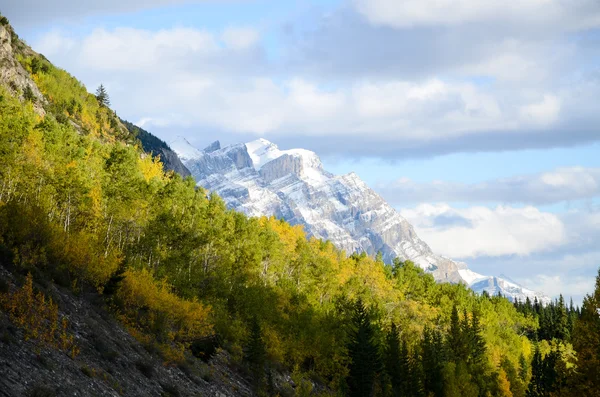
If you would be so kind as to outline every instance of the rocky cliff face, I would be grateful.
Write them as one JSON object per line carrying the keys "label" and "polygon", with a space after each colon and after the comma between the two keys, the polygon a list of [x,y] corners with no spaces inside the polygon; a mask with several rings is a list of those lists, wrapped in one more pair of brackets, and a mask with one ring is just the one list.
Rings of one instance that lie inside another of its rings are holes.
{"label": "rocky cliff face", "polygon": [[[17,46],[23,45],[21,44],[11,26],[7,24],[5,25],[0,24],[0,84],[6,87],[14,96],[18,97],[21,101],[25,101],[25,93],[28,89],[33,96],[34,100],[32,101],[34,109],[39,116],[45,116],[45,111],[43,106],[46,102],[46,100],[23,66],[17,61],[16,56]],[[25,46],[18,49],[25,53],[30,52],[29,56],[35,54],[32,50]]]}
{"label": "rocky cliff face", "polygon": [[170,143],[200,185],[221,195],[229,207],[253,216],[272,215],[284,219],[290,223],[303,225],[308,234],[317,238],[327,239],[348,253],[359,251],[374,255],[380,251],[389,264],[395,257],[411,260],[433,275],[438,281],[461,282],[474,286],[476,291],[500,292],[512,299],[523,299],[527,296],[534,297],[534,292],[495,277],[487,277],[473,272],[464,264],[435,254],[425,242],[419,238],[412,225],[361,180],[355,173],[339,176],[327,172],[316,154],[303,149],[281,150],[274,144],[264,139],[222,148],[217,141],[202,151],[192,147],[185,139],[180,138]]}

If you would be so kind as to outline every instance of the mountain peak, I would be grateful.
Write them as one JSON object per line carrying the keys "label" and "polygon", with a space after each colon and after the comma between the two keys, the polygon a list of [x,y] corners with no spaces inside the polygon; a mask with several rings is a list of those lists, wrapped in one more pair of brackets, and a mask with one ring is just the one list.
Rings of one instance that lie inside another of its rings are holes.
{"label": "mountain peak", "polygon": [[221,149],[221,145],[219,140],[216,140],[208,146],[203,150],[206,153],[211,153],[213,152]]}
{"label": "mountain peak", "polygon": [[285,155],[300,158],[304,169],[318,168],[318,169],[322,168],[321,162],[315,152],[303,149],[298,149],[280,150],[277,145],[263,138],[262,138],[246,143],[245,145],[253,163],[254,168],[258,171],[266,164]]}
{"label": "mountain peak", "polygon": [[182,161],[196,160],[202,157],[202,152],[195,148],[185,137],[181,136],[177,136],[174,140],[168,143],[171,149],[175,151]]}
{"label": "mountain peak", "polygon": [[[250,216],[273,216],[284,219],[290,223],[302,225],[310,236],[329,240],[348,253],[362,251],[372,255],[381,252],[388,264],[396,257],[404,260],[408,259],[432,274],[439,281],[464,282],[477,292],[488,291],[492,296],[499,292],[513,300],[535,295],[535,293],[505,279],[480,274],[468,269],[468,265],[435,254],[425,242],[419,238],[413,227],[392,207],[375,192],[354,172],[339,176],[327,172],[316,153],[303,149],[280,150],[276,144],[262,138],[247,143],[228,146],[210,153],[205,152],[202,158],[185,162],[200,186],[219,194],[230,208],[243,212]],[[537,295],[539,300],[546,299],[541,295]]]}

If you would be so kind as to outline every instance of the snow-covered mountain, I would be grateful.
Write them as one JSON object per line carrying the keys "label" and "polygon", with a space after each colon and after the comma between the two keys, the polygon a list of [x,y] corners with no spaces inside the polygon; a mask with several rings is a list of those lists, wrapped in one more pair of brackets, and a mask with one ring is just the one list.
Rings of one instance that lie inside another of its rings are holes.
{"label": "snow-covered mountain", "polygon": [[467,265],[435,254],[426,243],[419,238],[411,224],[369,187],[354,173],[338,176],[327,172],[316,153],[303,149],[281,150],[274,144],[264,139],[260,139],[244,144],[238,144],[222,148],[218,141],[203,150],[195,149],[184,137],[168,143],[190,171],[200,186],[218,193],[230,207],[251,216],[274,215],[291,223],[303,225],[307,233],[318,238],[327,239],[346,252],[364,251],[372,255],[381,251],[388,264],[395,257],[411,260],[433,275],[437,281],[464,282],[480,293],[485,290],[492,295],[499,292],[510,298],[523,300],[528,296],[532,299],[535,293],[507,280],[480,275],[469,270]]}

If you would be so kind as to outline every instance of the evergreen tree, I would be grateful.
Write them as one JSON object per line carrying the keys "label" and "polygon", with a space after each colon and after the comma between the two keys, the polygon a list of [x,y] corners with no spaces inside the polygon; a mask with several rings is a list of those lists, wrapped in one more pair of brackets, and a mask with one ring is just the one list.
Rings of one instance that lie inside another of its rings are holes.
{"label": "evergreen tree", "polygon": [[450,354],[453,361],[457,361],[461,360],[466,361],[467,355],[467,344],[465,339],[464,320],[462,323],[459,319],[458,310],[456,306],[454,306],[451,313],[451,320],[449,333],[447,341]]}
{"label": "evergreen tree", "polygon": [[396,325],[392,323],[390,331],[386,337],[386,348],[385,355],[386,353],[385,361],[386,371],[389,377],[391,383],[393,396],[401,396],[400,391],[403,374],[400,360],[401,352],[401,345]]}
{"label": "evergreen tree", "polygon": [[423,376],[424,374],[423,384],[424,390],[426,394],[432,394],[436,397],[443,397],[443,386],[444,388],[442,374],[445,357],[442,336],[440,332],[426,327],[424,331],[424,335],[422,343],[422,354]]}
{"label": "evergreen tree", "polygon": [[407,396],[412,397],[421,397],[425,396],[424,385],[424,376],[423,372],[422,361],[415,350],[409,357],[408,386],[409,394],[408,392]]}
{"label": "evergreen tree", "polygon": [[560,294],[558,302],[556,306],[556,312],[554,329],[555,329],[554,337],[561,340],[570,340],[569,320],[563,296]]}
{"label": "evergreen tree", "polygon": [[486,358],[486,346],[485,341],[482,335],[482,332],[479,320],[479,316],[477,312],[473,312],[471,326],[468,331],[470,347],[470,353],[471,361],[476,364],[482,363]]}
{"label": "evergreen tree", "polygon": [[411,388],[412,384],[412,380],[410,378],[411,366],[408,348],[405,340],[404,342],[403,340],[400,352],[399,362],[399,366],[401,378],[397,392],[396,396],[407,397],[412,396],[412,392]]}
{"label": "evergreen tree", "polygon": [[265,344],[262,337],[262,333],[260,325],[256,316],[254,316],[251,321],[250,328],[250,334],[244,354],[244,358],[248,364],[253,377],[254,386],[257,391],[261,390],[264,385],[266,354]]}
{"label": "evergreen tree", "polygon": [[538,345],[536,345],[531,365],[532,374],[526,395],[528,397],[544,397],[544,385],[543,387],[544,370],[542,357]]}
{"label": "evergreen tree", "polygon": [[573,336],[573,347],[577,351],[578,359],[577,363],[578,367],[577,371],[578,375],[575,382],[575,386],[580,395],[592,395],[600,390],[600,268],[596,280],[594,293],[585,296],[581,310],[581,314],[578,320],[575,322]]}
{"label": "evergreen tree", "polygon": [[522,382],[526,382],[528,375],[528,364],[523,353],[521,353],[519,357],[519,377]]}
{"label": "evergreen tree", "polygon": [[537,296],[534,297],[533,307],[533,311],[537,314],[541,313],[540,312],[540,308],[542,307],[539,302],[537,298]]}
{"label": "evergreen tree", "polygon": [[109,96],[103,84],[102,84],[97,88],[96,93],[96,98],[100,106],[105,107],[109,107],[110,105],[110,101]]}
{"label": "evergreen tree", "polygon": [[552,350],[545,357],[542,362],[542,388],[544,393],[549,394],[555,392],[557,387],[558,377],[556,368],[557,364],[560,360],[560,355],[558,351]]}
{"label": "evergreen tree", "polygon": [[533,311],[533,309],[531,301],[529,297],[530,296],[527,296],[525,302],[524,306],[525,310],[524,313],[527,314],[531,314]]}
{"label": "evergreen tree", "polygon": [[348,351],[350,360],[349,371],[347,382],[350,396],[363,397],[370,396],[373,391],[377,375],[381,369],[381,360],[379,354],[379,350],[375,336],[375,328],[371,322],[369,314],[360,300],[355,303],[351,321],[351,328],[349,338]]}

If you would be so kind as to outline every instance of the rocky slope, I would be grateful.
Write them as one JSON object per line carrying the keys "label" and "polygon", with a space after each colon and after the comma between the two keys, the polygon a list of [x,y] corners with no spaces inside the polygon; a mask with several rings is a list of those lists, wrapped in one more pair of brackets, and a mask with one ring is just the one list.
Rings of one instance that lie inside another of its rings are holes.
{"label": "rocky slope", "polygon": [[229,207],[253,216],[271,215],[284,219],[292,224],[301,224],[311,236],[329,240],[347,252],[364,251],[371,255],[381,252],[388,264],[396,257],[411,260],[433,275],[438,281],[463,282],[471,286],[478,292],[500,293],[512,299],[534,298],[534,292],[500,278],[483,276],[468,269],[467,265],[435,254],[426,243],[419,238],[411,224],[369,187],[354,173],[338,176],[326,171],[317,155],[313,152],[301,149],[281,150],[274,144],[263,139],[221,148],[218,141],[201,151],[195,148],[182,137],[169,143],[200,185],[221,195]]}
{"label": "rocky slope", "polygon": [[34,109],[39,116],[45,116],[45,111],[43,106],[47,101],[31,78],[29,74],[16,59],[15,54],[17,49],[26,54],[35,54],[29,47],[24,46],[12,28],[8,23],[5,18],[0,16],[0,84],[4,85],[12,95],[19,97],[22,102],[27,94],[32,96],[32,101]]}
{"label": "rocky slope", "polygon": [[[75,336],[75,342],[80,352],[75,358],[55,349],[45,347],[34,340],[25,340],[23,332],[12,323],[6,313],[0,311],[0,396],[145,396],[252,396],[250,381],[231,365],[229,356],[222,351],[206,362],[191,356],[186,362],[165,366],[163,358],[152,347],[143,345],[129,334],[111,315],[104,307],[108,304],[101,296],[94,293],[75,296],[66,289],[48,283],[44,285],[36,284],[35,288],[42,291],[58,304],[60,315],[68,319],[70,325],[68,332]],[[0,265],[0,282],[4,290],[13,290],[18,283],[14,274]]]}

